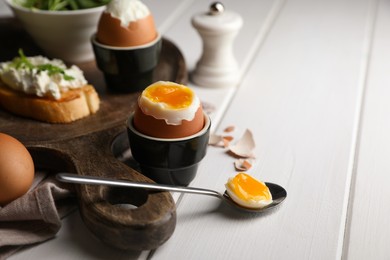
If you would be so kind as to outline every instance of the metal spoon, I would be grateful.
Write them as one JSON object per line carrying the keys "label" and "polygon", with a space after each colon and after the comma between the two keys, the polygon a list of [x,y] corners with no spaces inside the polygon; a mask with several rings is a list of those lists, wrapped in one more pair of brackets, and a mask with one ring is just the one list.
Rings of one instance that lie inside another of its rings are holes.
{"label": "metal spoon", "polygon": [[273,202],[265,207],[261,208],[248,208],[240,205],[233,201],[226,191],[222,194],[214,190],[200,188],[177,186],[161,184],[125,181],[126,180],[118,180],[107,178],[101,177],[87,176],[83,176],[75,174],[65,173],[59,173],[55,176],[59,181],[64,182],[81,184],[104,185],[124,187],[135,188],[141,188],[151,190],[167,191],[176,192],[197,194],[213,196],[218,198],[226,202],[230,205],[240,210],[257,213],[258,212],[263,212],[276,206],[283,202],[287,195],[286,190],[282,187],[276,184],[270,183],[265,183],[268,187],[272,195]]}

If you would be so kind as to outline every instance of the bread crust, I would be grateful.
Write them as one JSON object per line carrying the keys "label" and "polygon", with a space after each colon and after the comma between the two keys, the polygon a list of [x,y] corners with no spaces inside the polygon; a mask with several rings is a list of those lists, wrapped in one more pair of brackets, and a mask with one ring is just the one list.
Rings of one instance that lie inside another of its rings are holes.
{"label": "bread crust", "polygon": [[62,94],[61,99],[57,100],[45,97],[39,97],[34,95],[30,95],[17,91],[11,89],[0,82],[0,106],[12,113],[22,116],[50,123],[69,123],[93,114],[97,112],[100,106],[100,98],[92,85],[86,85],[77,89],[72,89]]}

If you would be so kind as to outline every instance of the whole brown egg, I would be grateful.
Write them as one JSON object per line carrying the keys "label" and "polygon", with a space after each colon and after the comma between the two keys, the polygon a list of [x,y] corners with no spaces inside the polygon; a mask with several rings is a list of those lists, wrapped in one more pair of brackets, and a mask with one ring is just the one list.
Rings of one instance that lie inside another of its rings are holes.
{"label": "whole brown egg", "polygon": [[3,206],[25,194],[31,186],[34,178],[34,164],[31,156],[29,152],[23,144],[12,136],[0,132],[0,206]]}

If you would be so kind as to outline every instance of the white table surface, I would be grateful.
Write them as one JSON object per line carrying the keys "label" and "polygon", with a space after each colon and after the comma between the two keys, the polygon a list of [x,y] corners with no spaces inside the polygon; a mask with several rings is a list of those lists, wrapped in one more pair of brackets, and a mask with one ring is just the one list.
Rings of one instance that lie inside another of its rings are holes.
{"label": "white table surface", "polygon": [[[177,226],[171,238],[154,252],[128,253],[109,248],[93,238],[83,224],[77,211],[64,219],[62,227],[56,238],[13,255],[11,259],[241,259],[390,259],[390,227],[389,223],[390,203],[390,133],[390,0],[262,0],[242,1],[224,0],[225,8],[240,13],[245,23],[235,41],[234,53],[240,66],[242,76],[239,85],[231,88],[211,89],[190,84],[204,101],[217,107],[212,114],[213,132],[220,133],[226,126],[236,125],[235,135],[240,136],[246,128],[252,130],[257,145],[255,151],[256,165],[248,172],[261,180],[278,183],[288,190],[288,198],[280,208],[267,215],[244,215],[223,206],[214,198],[192,195],[177,196]],[[174,41],[184,54],[189,70],[193,70],[201,52],[201,40],[189,21],[193,15],[209,8],[210,0],[168,0],[160,1],[144,0],[153,13],[159,29],[164,36]],[[232,158],[221,148],[209,147],[208,152],[201,164],[197,176],[191,185],[223,191],[226,180],[235,174]],[[0,1],[0,15],[13,15]]]}

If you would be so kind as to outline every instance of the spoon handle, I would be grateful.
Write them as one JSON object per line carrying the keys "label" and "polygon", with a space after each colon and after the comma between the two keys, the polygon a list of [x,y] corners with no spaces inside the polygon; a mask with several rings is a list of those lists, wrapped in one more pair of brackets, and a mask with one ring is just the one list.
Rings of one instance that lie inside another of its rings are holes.
{"label": "spoon handle", "polygon": [[139,182],[135,182],[124,180],[117,180],[108,178],[91,176],[83,176],[75,174],[67,173],[58,173],[56,176],[57,180],[63,182],[80,184],[101,185],[117,186],[121,187],[138,188],[142,188],[150,190],[168,191],[175,192],[188,193],[206,195],[212,196],[220,198],[223,196],[216,191],[212,190],[199,188],[178,186],[150,183]]}

